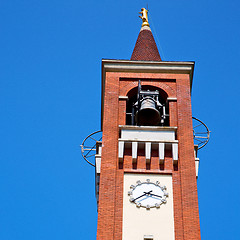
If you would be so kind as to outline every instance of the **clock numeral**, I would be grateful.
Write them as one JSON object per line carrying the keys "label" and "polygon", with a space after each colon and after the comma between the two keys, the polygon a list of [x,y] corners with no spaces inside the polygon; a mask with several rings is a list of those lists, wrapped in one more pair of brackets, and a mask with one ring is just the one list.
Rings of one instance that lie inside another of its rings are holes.
{"label": "clock numeral", "polygon": [[137,203],[136,206],[140,208],[141,207],[141,203]]}
{"label": "clock numeral", "polygon": [[156,208],[160,208],[160,204],[156,203],[155,206]]}
{"label": "clock numeral", "polygon": [[164,203],[168,202],[164,199],[162,199],[162,203],[166,204]]}
{"label": "clock numeral", "polygon": [[164,196],[169,197],[169,194],[168,193],[164,193]]}

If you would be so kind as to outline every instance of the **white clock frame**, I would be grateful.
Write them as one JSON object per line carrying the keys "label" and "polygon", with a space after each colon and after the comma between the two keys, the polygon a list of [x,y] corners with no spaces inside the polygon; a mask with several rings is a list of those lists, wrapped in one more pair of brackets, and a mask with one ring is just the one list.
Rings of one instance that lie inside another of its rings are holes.
{"label": "white clock frame", "polygon": [[[130,191],[127,192],[130,197],[129,201],[132,203],[136,204],[136,206],[140,208],[141,207],[145,208],[150,211],[150,208],[160,208],[161,204],[166,204],[167,202],[166,198],[168,197],[168,193],[166,191],[166,186],[161,186],[159,181],[153,182],[150,181],[150,179],[146,179],[146,181],[142,182],[139,179],[136,183],[136,185],[131,185],[130,187]],[[152,194],[152,192],[154,188],[154,192]],[[151,189],[150,191],[148,190]]]}

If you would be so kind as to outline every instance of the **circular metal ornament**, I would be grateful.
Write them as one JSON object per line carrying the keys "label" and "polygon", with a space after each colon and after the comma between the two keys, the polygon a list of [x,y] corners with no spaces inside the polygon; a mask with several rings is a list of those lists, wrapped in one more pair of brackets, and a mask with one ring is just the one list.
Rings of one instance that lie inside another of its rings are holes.
{"label": "circular metal ornament", "polygon": [[85,138],[80,146],[81,148],[81,152],[82,156],[87,163],[95,167],[95,159],[97,143],[102,141],[102,131],[100,130],[95,132],[94,132],[89,135]]}
{"label": "circular metal ornament", "polygon": [[194,117],[192,117],[193,127],[193,131],[194,145],[196,145],[198,146],[198,150],[202,148],[208,143],[210,136],[210,132],[207,126],[200,120]]}

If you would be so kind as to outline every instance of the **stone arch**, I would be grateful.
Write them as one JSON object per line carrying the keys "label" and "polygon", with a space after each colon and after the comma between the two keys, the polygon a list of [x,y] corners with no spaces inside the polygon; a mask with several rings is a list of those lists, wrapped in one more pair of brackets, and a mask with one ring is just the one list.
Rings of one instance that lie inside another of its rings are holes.
{"label": "stone arch", "polygon": [[[149,83],[147,82],[141,83],[143,87],[144,86],[152,86],[157,88],[160,89],[167,94],[167,97],[176,97],[176,94],[173,88],[168,85],[168,84],[160,82],[155,82],[149,81]],[[138,82],[136,81],[129,83],[125,86],[122,88],[121,93],[120,95],[125,96],[127,96],[129,92],[133,89],[138,86]]]}

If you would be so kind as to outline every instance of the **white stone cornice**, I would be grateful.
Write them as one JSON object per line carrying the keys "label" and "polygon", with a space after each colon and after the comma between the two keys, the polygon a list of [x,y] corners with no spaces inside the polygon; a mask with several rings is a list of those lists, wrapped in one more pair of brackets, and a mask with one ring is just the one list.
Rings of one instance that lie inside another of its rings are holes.
{"label": "white stone cornice", "polygon": [[157,130],[164,131],[176,131],[177,129],[177,127],[171,126],[173,127],[169,126],[140,126],[124,125],[119,125],[120,130],[121,129],[130,130],[146,130],[159,131]]}
{"label": "white stone cornice", "polygon": [[163,61],[142,61],[120,60],[115,60],[103,59],[102,62],[102,73],[109,72],[134,72],[139,73],[137,72],[144,73],[144,72],[151,73],[186,73],[190,74],[190,80],[192,83],[192,76],[194,68],[194,62],[179,62],[167,61],[169,62]]}
{"label": "white stone cornice", "polygon": [[119,100],[123,100],[127,101],[128,100],[128,96],[119,96]]}
{"label": "white stone cornice", "polygon": [[118,140],[119,144],[118,145],[118,150],[119,162],[122,163],[124,158],[124,153],[125,149],[132,149],[132,162],[136,164],[139,154],[137,149],[145,149],[145,155],[146,163],[150,163],[151,159],[151,154],[152,150],[156,150],[158,153],[159,161],[160,165],[164,163],[165,155],[165,149],[172,149],[172,154],[173,164],[178,164],[178,141],[176,138],[176,133],[177,127],[151,127],[145,126],[141,127],[135,126],[119,126],[120,132],[120,137]]}
{"label": "white stone cornice", "polygon": [[173,101],[177,101],[177,98],[172,97],[168,97],[167,100],[168,102]]}

